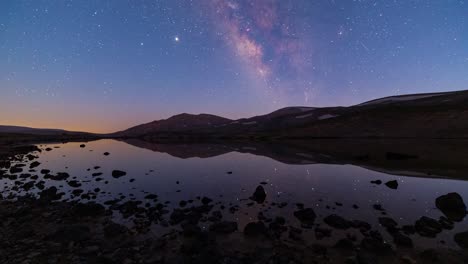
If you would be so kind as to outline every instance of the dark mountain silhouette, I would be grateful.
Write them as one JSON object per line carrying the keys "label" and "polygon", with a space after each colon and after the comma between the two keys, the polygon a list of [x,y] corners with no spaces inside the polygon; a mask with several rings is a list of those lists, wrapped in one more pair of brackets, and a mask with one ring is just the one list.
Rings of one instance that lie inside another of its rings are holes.
{"label": "dark mountain silhouette", "polygon": [[70,135],[84,137],[140,138],[147,141],[170,140],[194,140],[233,139],[237,140],[250,139],[287,139],[326,138],[468,138],[468,91],[457,91],[455,92],[416,94],[386,97],[347,107],[303,107],[299,106],[282,108],[269,114],[234,120],[209,114],[201,114],[195,115],[186,113],[173,116],[167,119],[154,121],[111,134],[93,134],[55,129],[36,129],[24,127],[0,126],[0,134],[11,134],[10,139],[21,134],[36,135],[59,136]]}
{"label": "dark mountain silhouette", "polygon": [[12,126],[0,125],[0,133],[22,134],[35,135],[53,135],[74,134],[88,134],[90,133],[83,132],[69,131],[61,129],[40,128],[36,128],[17,126]]}
{"label": "dark mountain silhouette", "polygon": [[212,129],[220,125],[225,124],[231,121],[230,119],[208,114],[200,114],[196,115],[184,113],[177,115],[173,116],[167,119],[154,121],[149,123],[136,126],[128,129],[124,131],[118,132],[114,135],[121,136],[125,136],[129,137],[146,135],[155,133],[174,132],[189,132],[198,130],[203,129]]}
{"label": "dark mountain silhouette", "polygon": [[468,107],[468,91],[458,91],[456,92],[416,94],[386,97],[347,107],[287,107],[265,115],[233,120],[206,114],[195,115],[185,114],[177,115],[165,120],[156,121],[131,128],[111,135],[118,137],[139,137],[147,140],[170,139],[230,138],[237,139],[268,138],[413,138],[463,138],[468,137]]}

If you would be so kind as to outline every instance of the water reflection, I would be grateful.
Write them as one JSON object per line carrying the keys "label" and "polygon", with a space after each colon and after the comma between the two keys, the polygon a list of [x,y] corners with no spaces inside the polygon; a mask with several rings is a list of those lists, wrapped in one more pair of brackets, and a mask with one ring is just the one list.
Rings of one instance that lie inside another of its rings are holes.
{"label": "water reflection", "polygon": [[[327,226],[322,220],[333,213],[347,219],[365,221],[378,230],[383,230],[379,217],[390,217],[398,222],[398,226],[413,225],[422,215],[438,219],[444,215],[436,207],[434,202],[437,197],[452,192],[457,192],[468,202],[468,181],[464,181],[468,167],[466,160],[467,141],[439,141],[425,142],[391,141],[365,141],[337,140],[298,142],[291,142],[279,144],[255,142],[202,144],[171,144],[153,143],[136,140],[119,141],[111,140],[100,140],[86,143],[72,143],[39,145],[43,149],[50,149],[39,154],[37,172],[47,168],[51,173],[66,172],[71,176],[67,181],[45,181],[45,187],[55,186],[65,192],[64,200],[95,200],[102,203],[110,201],[119,202],[137,200],[149,203],[148,194],[157,194],[159,202],[165,201],[170,210],[205,196],[214,200],[216,210],[222,211],[225,219],[238,221],[241,230],[248,222],[257,221],[259,212],[268,217],[283,216],[289,225],[300,227],[300,223],[294,214],[300,204],[313,209],[321,226]],[[434,239],[418,236],[411,236],[417,247],[437,246],[442,247],[457,247],[453,240],[454,234],[468,229],[466,217],[462,222],[455,224],[453,230],[445,230]],[[3,179],[4,196],[37,193],[38,190],[15,189],[14,181]],[[253,203],[249,198],[260,184],[267,194],[265,204]],[[126,176],[118,178],[111,177],[113,169],[127,172]],[[389,188],[384,183],[396,180],[398,184],[396,189]],[[323,240],[335,243],[336,235]],[[79,186],[71,186],[70,181],[79,181]],[[391,241],[391,236],[383,231],[386,239]],[[202,228],[208,228],[209,223],[201,223]],[[372,184],[376,180],[380,180],[383,184]]]}

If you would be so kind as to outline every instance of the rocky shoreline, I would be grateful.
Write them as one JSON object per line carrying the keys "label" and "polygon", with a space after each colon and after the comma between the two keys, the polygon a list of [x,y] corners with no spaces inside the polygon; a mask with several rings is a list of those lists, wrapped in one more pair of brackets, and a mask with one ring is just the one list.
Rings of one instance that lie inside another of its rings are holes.
{"label": "rocky shoreline", "polygon": [[[197,196],[190,200],[178,201],[174,206],[174,201],[162,201],[157,194],[148,193],[143,200],[117,198],[100,203],[95,200],[102,191],[97,188],[92,192],[84,192],[80,187],[82,182],[63,172],[54,173],[46,169],[35,171],[40,164],[36,160],[39,152],[54,150],[33,146],[11,147],[0,155],[0,177],[15,183],[13,187],[4,189],[0,203],[0,235],[0,263],[279,263],[441,263],[468,263],[468,230],[457,233],[453,238],[458,247],[454,248],[442,247],[423,249],[414,244],[414,237],[434,239],[441,233],[452,229],[466,217],[466,204],[458,193],[448,193],[437,198],[433,205],[444,214],[439,219],[423,216],[411,225],[401,225],[384,209],[385,205],[375,204],[373,208],[379,215],[378,219],[379,227],[358,219],[347,219],[335,213],[331,213],[323,218],[317,214],[312,205],[296,202],[293,215],[274,214],[268,209],[284,207],[288,204],[269,203],[262,183],[253,188],[252,194],[243,206],[218,201],[213,197]],[[264,208],[253,220],[243,225],[228,216],[255,205]],[[46,187],[46,181],[62,182],[73,189],[72,194],[80,200],[67,200],[62,189],[55,187]],[[382,184],[392,189],[398,187],[398,183],[391,181],[385,183],[377,180],[371,184]],[[126,177],[126,172],[115,170],[111,175],[115,178]],[[324,243],[323,239],[336,236],[334,244]],[[357,211],[361,205],[353,205]],[[12,195],[13,191],[22,195]],[[335,206],[344,206],[337,202]]]}

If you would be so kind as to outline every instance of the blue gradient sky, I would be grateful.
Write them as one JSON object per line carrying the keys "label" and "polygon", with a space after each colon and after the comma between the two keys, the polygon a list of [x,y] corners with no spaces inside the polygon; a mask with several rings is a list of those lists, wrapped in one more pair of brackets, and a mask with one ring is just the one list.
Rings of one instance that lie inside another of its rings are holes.
{"label": "blue gradient sky", "polygon": [[335,0],[311,1],[307,0],[273,1],[262,0],[240,1],[205,0],[199,1],[78,1],[6,0],[0,3],[0,124],[49,127],[100,132],[109,132],[183,112],[196,113],[211,113],[231,118],[237,118],[266,113],[285,106],[296,105],[318,106],[349,105],[387,95],[468,89],[468,2],[451,0],[403,1],[343,1]]}

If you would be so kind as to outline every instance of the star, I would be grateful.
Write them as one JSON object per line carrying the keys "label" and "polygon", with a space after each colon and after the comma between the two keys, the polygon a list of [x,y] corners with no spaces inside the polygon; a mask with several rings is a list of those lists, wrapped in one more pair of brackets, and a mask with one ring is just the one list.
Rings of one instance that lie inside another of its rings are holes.
{"label": "star", "polygon": [[175,36],[174,38],[175,42],[179,42],[180,40],[178,36]]}

